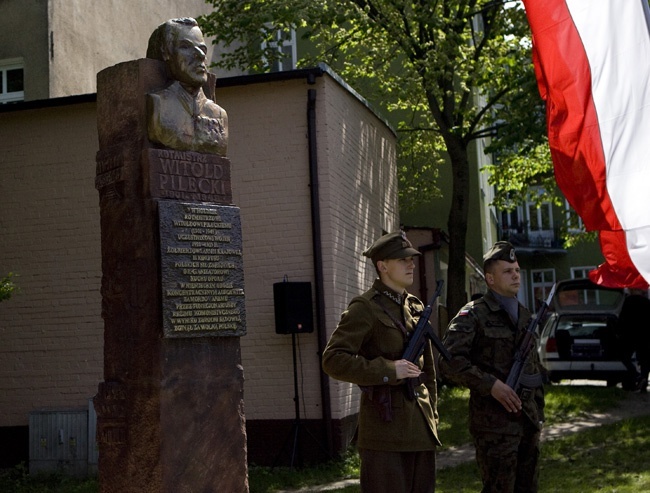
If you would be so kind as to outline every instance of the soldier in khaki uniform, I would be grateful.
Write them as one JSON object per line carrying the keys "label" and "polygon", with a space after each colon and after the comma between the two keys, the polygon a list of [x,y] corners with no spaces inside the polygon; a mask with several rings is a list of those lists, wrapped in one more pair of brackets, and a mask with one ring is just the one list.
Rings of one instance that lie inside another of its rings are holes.
{"label": "soldier in khaki uniform", "polygon": [[465,305],[451,321],[443,341],[452,356],[450,361],[440,359],[439,368],[444,378],[453,383],[470,388],[470,431],[474,440],[477,461],[483,481],[482,493],[532,493],[538,491],[538,465],[540,436],[543,420],[544,396],[541,365],[536,351],[530,352],[522,377],[523,390],[518,394],[505,383],[517,350],[532,314],[516,300],[520,284],[520,270],[513,246],[507,242],[499,241],[484,255],[484,273],[489,290],[483,297]]}
{"label": "soldier in khaki uniform", "polygon": [[[431,493],[435,491],[435,449],[439,442],[437,430],[438,417],[436,375],[433,355],[430,342],[417,364],[401,358],[406,346],[407,337],[414,329],[425,305],[406,290],[413,282],[415,264],[413,257],[420,254],[410,243],[402,231],[383,235],[362,254],[371,259],[379,276],[374,282],[371,289],[351,300],[323,353],[322,364],[324,371],[333,378],[359,385],[362,389],[358,426],[357,444],[361,461],[360,483],[362,493]],[[420,378],[421,384],[417,387],[418,397],[413,400],[408,399],[405,381],[409,378]]]}

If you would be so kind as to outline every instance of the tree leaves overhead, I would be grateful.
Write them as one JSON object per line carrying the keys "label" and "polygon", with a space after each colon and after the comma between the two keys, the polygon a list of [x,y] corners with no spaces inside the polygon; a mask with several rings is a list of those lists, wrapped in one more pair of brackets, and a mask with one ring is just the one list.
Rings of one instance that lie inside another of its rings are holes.
{"label": "tree leaves overhead", "polygon": [[[412,146],[422,145],[423,149],[402,149],[400,162],[402,179],[407,188],[424,187],[424,200],[440,195],[434,183],[420,181],[423,175],[435,179],[437,172],[408,174],[418,162],[428,171],[440,166],[447,149],[441,137],[454,135],[463,145],[487,133],[509,146],[531,132],[530,125],[504,126],[502,122],[521,122],[522,118],[512,119],[512,113],[523,108],[526,115],[536,114],[536,139],[541,136],[538,128],[543,128],[543,111],[530,112],[531,95],[539,103],[532,70],[528,27],[523,10],[516,2],[451,0],[443,1],[356,0],[259,0],[255,1],[213,0],[214,12],[199,19],[203,32],[231,49],[223,54],[216,65],[228,69],[237,67],[259,72],[266,71],[282,54],[267,43],[263,49],[262,41],[273,42],[278,31],[289,32],[293,27],[311,48],[299,61],[299,66],[312,66],[324,61],[368,99],[381,102],[383,111],[400,114],[399,131],[411,134],[400,140]],[[476,94],[481,94],[482,107],[476,105]],[[496,122],[501,122],[499,135],[495,134]],[[422,135],[429,132],[437,133],[439,137]],[[414,159],[428,154],[430,160]]]}
{"label": "tree leaves overhead", "polygon": [[212,13],[198,19],[204,32],[228,49],[216,65],[228,69],[235,67],[264,72],[282,53],[262,41],[273,42],[278,31],[295,29],[309,49],[300,54],[299,67],[325,62],[361,94],[391,116],[391,121],[398,121],[400,198],[402,208],[441,196],[436,184],[440,166],[452,166],[453,186],[445,194],[451,205],[447,224],[450,240],[448,303],[452,311],[464,302],[464,270],[469,198],[468,194],[470,171],[468,147],[473,139],[490,137],[495,150],[505,156],[511,154],[514,145],[530,140],[530,145],[517,151],[534,150],[543,134],[543,116],[535,83],[530,54],[529,28],[520,2],[489,0],[207,0],[215,7]]}
{"label": "tree leaves overhead", "polygon": [[[484,118],[507,93],[520,86],[522,79],[531,77],[529,44],[520,42],[529,33],[523,10],[511,2],[449,0],[445,1],[351,0],[258,0],[253,2],[236,0],[211,0],[215,11],[199,19],[203,32],[233,50],[224,54],[216,65],[225,68],[239,67],[262,72],[282,55],[271,46],[262,47],[262,41],[272,42],[278,30],[288,32],[292,27],[314,48],[299,60],[299,66],[310,66],[324,61],[356,88],[361,85],[368,100],[386,98],[386,110],[405,110],[423,113],[417,118],[420,128],[425,121],[432,131],[450,131],[471,140]],[[485,96],[485,105],[480,112],[471,98],[475,89]]]}

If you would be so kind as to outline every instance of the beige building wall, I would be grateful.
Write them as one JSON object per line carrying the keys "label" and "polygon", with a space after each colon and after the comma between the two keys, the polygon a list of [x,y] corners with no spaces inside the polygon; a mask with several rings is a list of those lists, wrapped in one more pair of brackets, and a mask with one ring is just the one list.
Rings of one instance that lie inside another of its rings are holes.
{"label": "beige building wall", "polygon": [[[361,254],[375,239],[385,233],[399,229],[396,151],[393,133],[379,119],[367,117],[367,109],[359,103],[336,105],[326,101],[323,109],[328,123],[326,135],[319,139],[319,152],[323,157],[330,152],[329,175],[327,181],[322,181],[321,200],[328,207],[321,217],[323,229],[331,234],[323,253],[326,270],[324,274],[328,316],[326,330],[328,337],[336,326],[343,311],[353,297],[369,289],[376,276],[376,272],[370,261]],[[332,418],[341,419],[358,412],[360,392],[357,386],[331,379]],[[356,156],[362,160],[356,163]]]}
{"label": "beige building wall", "polygon": [[[217,100],[229,114],[229,155],[232,167],[233,201],[241,210],[245,278],[247,335],[241,338],[242,358],[245,380],[244,391],[246,419],[284,419],[293,415],[294,403],[292,348],[292,336],[276,334],[274,314],[273,284],[285,280],[312,283],[312,297],[314,293],[314,267],[313,263],[307,127],[307,85],[304,79],[274,83],[265,83],[217,89]],[[317,364],[317,338],[316,332],[296,335],[302,375],[305,380],[301,395],[306,403],[309,417],[316,417],[314,410],[320,401],[318,380],[313,378],[314,368]]]}
{"label": "beige building wall", "polygon": [[[103,69],[121,62],[145,57],[149,36],[158,25],[173,17],[194,17],[211,12],[212,6],[200,0],[1,0],[0,5],[0,24],[5,28],[0,30],[0,61],[9,58],[17,58],[23,60],[25,73],[25,101],[96,93],[96,74]],[[213,47],[208,39],[209,59],[213,57]]]}
{"label": "beige building wall", "polygon": [[[310,178],[309,131],[307,116],[309,90],[315,97],[315,110],[319,207],[323,284],[322,288],[325,337],[331,333],[351,297],[368,288],[376,273],[361,253],[381,233],[398,228],[395,134],[329,72],[309,83],[304,77],[291,80],[233,85],[217,88],[217,101],[229,112],[230,139],[234,203],[241,208],[245,275],[247,334],[241,338],[246,420],[291,420],[294,416],[292,337],[275,333],[273,283],[287,281],[312,282],[314,305],[318,294],[314,256],[311,193],[317,189]],[[27,425],[30,410],[87,406],[102,379],[101,263],[98,194],[94,186],[97,144],[95,104],[91,96],[51,102],[39,109],[0,110],[0,274],[16,272],[20,292],[0,304],[0,427]],[[319,421],[323,416],[320,379],[319,338],[317,332],[296,335],[301,417]],[[348,384],[331,381],[332,416],[336,419],[357,413],[358,389]]]}
{"label": "beige building wall", "polygon": [[26,426],[30,410],[47,408],[87,407],[89,398],[95,393],[103,372],[103,345],[100,292],[101,262],[98,196],[93,184],[95,171],[94,156],[98,149],[95,104],[87,103],[0,114],[0,277],[14,271],[20,291],[0,304],[0,426]]}
{"label": "beige building wall", "polygon": [[24,64],[24,90],[26,99],[44,99],[48,97],[49,87],[49,57],[47,1],[41,0],[1,0],[0,5],[0,50],[0,61],[12,60],[12,62]]}
{"label": "beige building wall", "polygon": [[[292,336],[275,334],[273,295],[273,283],[288,280],[312,283],[313,296],[316,301],[311,215],[307,117],[308,91],[315,91],[317,162],[320,205],[321,253],[323,260],[323,288],[326,336],[330,334],[351,297],[367,289],[376,274],[361,252],[383,231],[398,228],[395,137],[391,130],[343,87],[328,77],[321,77],[311,86],[304,79],[250,86],[217,89],[219,102],[229,111],[231,142],[229,153],[232,164],[234,202],[241,208],[244,244],[248,334],[241,340],[246,382],[245,387],[247,419],[282,419],[294,413]],[[298,370],[301,416],[310,419],[321,419],[322,413],[318,333],[297,334]],[[332,404],[334,419],[357,412],[358,389],[332,380]]]}

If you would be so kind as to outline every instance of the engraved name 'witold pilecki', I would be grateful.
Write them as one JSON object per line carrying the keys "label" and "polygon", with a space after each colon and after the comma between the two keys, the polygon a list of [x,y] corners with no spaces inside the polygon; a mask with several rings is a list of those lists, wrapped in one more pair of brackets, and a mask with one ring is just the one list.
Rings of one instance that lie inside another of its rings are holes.
{"label": "engraved name 'witold pilecki'", "polygon": [[148,136],[151,141],[173,149],[194,151],[225,156],[227,151],[228,135],[228,121],[226,111],[213,101],[207,98],[202,88],[209,78],[206,66],[207,47],[197,21],[191,18],[170,19],[159,26],[150,37],[147,53],[147,57],[164,61],[168,71],[174,81],[168,88],[147,95]]}

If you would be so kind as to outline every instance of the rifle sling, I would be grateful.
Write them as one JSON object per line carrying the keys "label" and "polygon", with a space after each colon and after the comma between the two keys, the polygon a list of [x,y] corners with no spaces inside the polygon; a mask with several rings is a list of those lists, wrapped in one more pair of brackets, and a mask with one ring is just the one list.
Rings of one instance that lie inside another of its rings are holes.
{"label": "rifle sling", "polygon": [[373,299],[382,309],[389,317],[397,327],[401,330],[405,337],[408,337],[408,333],[403,323],[395,318],[389,311],[382,301],[381,298],[382,294],[378,291],[376,291],[378,296],[373,298]]}
{"label": "rifle sling", "polygon": [[543,386],[543,380],[540,372],[533,374],[526,374],[522,373],[519,381],[519,385],[523,387],[531,388],[535,388]]}
{"label": "rifle sling", "polygon": [[[373,298],[376,302],[399,329],[401,330],[405,338],[408,342],[409,335],[403,323],[395,318],[389,311],[382,301],[380,292],[376,291],[378,296]],[[404,379],[407,383],[407,388],[409,384],[413,386],[419,385],[424,382],[425,374],[421,372],[421,375],[417,377],[409,379]],[[417,396],[417,392],[415,395]]]}

